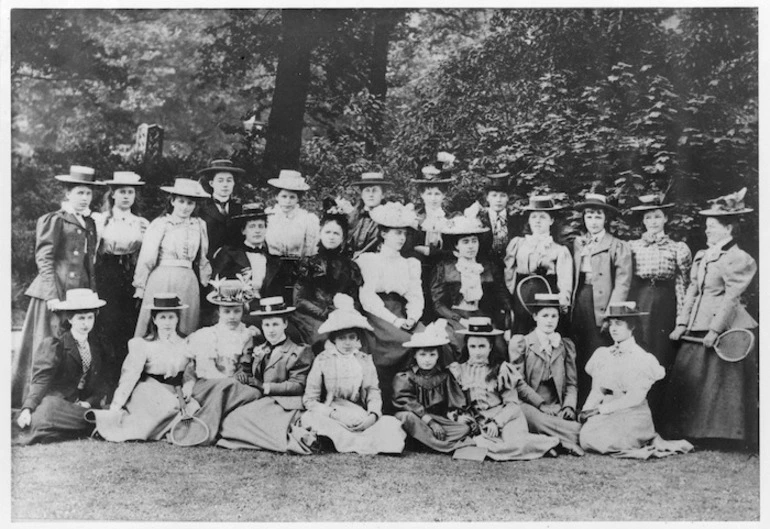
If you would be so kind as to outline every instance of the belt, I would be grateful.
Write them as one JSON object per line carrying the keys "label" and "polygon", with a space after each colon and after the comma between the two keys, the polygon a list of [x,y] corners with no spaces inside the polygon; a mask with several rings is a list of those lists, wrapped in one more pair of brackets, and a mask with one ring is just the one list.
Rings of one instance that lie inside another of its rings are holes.
{"label": "belt", "polygon": [[163,384],[175,386],[182,386],[183,372],[181,372],[173,377],[166,377],[163,375],[146,373],[147,376],[154,379]]}
{"label": "belt", "polygon": [[643,278],[639,276],[635,276],[635,281],[648,285],[652,287],[666,287],[674,284],[674,280],[672,279],[657,278],[653,277],[647,278]]}
{"label": "belt", "polygon": [[192,268],[192,264],[190,261],[181,259],[164,259],[159,262],[158,266],[180,267],[187,268]]}

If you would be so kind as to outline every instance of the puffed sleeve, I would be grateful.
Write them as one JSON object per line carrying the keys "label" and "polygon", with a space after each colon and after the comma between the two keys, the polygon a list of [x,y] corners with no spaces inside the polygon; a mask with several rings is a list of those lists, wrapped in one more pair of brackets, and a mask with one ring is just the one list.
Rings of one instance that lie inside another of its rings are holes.
{"label": "puffed sleeve", "polygon": [[559,303],[563,306],[570,306],[573,284],[573,261],[570,253],[566,246],[558,245],[558,251],[556,263],[557,284],[559,297]]}
{"label": "puffed sleeve", "polygon": [[309,346],[296,346],[299,350],[295,360],[287,365],[288,377],[286,381],[275,383],[269,383],[269,395],[290,396],[302,395],[305,389],[307,378],[313,362],[313,354]]}
{"label": "puffed sleeve", "polygon": [[406,302],[406,312],[407,318],[417,322],[423,314],[425,305],[424,294],[422,289],[421,278],[422,268],[420,262],[414,258],[407,258],[408,268],[408,282],[407,289],[404,295]]}
{"label": "puffed sleeve", "polygon": [[318,244],[320,236],[320,222],[318,217],[316,214],[308,212],[306,220],[306,226],[304,242],[305,256],[311,256],[316,255],[318,251]]}
{"label": "puffed sleeve", "polygon": [[435,312],[440,316],[448,320],[460,321],[461,317],[456,313],[444,302],[446,290],[445,271],[445,266],[451,266],[450,264],[443,262],[437,265],[433,270],[431,274],[430,287],[431,296]]}
{"label": "puffed sleeve", "polygon": [[161,244],[164,236],[167,223],[167,218],[164,216],[158,218],[151,222],[145,234],[142,246],[137,261],[134,277],[133,284],[139,297],[143,297],[146,284],[150,274],[155,268],[157,264]]}
{"label": "puffed sleeve", "polygon": [[447,392],[448,408],[461,410],[466,408],[468,404],[465,394],[456,378],[448,372],[445,380],[445,384]]}
{"label": "puffed sleeve", "polygon": [[676,242],[675,247],[676,268],[675,275],[675,288],[677,304],[677,315],[681,314],[684,307],[687,287],[689,279],[692,260],[692,255],[688,246],[683,242]]}
{"label": "puffed sleeve", "polygon": [[121,408],[125,405],[144,371],[147,359],[146,341],[142,338],[137,337],[129,340],[128,345],[129,352],[123,363],[118,387],[114,393],[111,408]]}
{"label": "puffed sleeve", "polygon": [[676,324],[685,326],[689,324],[691,312],[696,300],[700,293],[697,279],[697,275],[701,260],[704,258],[705,252],[704,250],[700,250],[696,254],[690,269],[690,282],[686,292],[683,307],[681,312],[677,312]]}
{"label": "puffed sleeve", "polygon": [[363,375],[362,390],[365,394],[366,398],[366,408],[368,412],[375,414],[378,418],[382,416],[382,397],[376,370],[371,355],[367,354],[361,353],[359,357],[363,370]]}
{"label": "puffed sleeve", "polygon": [[585,366],[585,372],[593,378],[602,370],[604,363],[605,358],[610,348],[604,347],[599,347],[591,356]]}
{"label": "puffed sleeve", "polygon": [[637,353],[630,360],[627,365],[628,369],[633,370],[633,376],[630,385],[628,382],[625,392],[619,397],[601,405],[599,409],[601,413],[609,413],[633,407],[642,403],[645,399],[649,390],[656,381],[662,379],[665,375],[665,370],[659,363],[655,357],[639,348]]}
{"label": "puffed sleeve", "polygon": [[332,411],[332,407],[320,401],[324,385],[324,379],[323,368],[326,362],[326,356],[322,352],[313,363],[307,378],[305,389],[302,399],[303,404],[306,410],[329,416]]}
{"label": "puffed sleeve", "polygon": [[523,401],[537,408],[543,404],[544,400],[525,380],[526,374],[526,357],[527,343],[524,335],[518,334],[512,336],[509,343],[509,361],[515,367],[518,374],[522,380],[516,387],[519,398]]}
{"label": "puffed sleeve", "polygon": [[198,266],[199,279],[202,286],[207,286],[211,277],[212,271],[211,265],[207,257],[209,245],[209,240],[207,230],[207,225],[203,219],[198,219],[199,223],[201,237],[200,242],[200,251],[199,249],[197,268]]}
{"label": "puffed sleeve", "polygon": [[32,375],[28,394],[22,406],[22,409],[27,408],[34,411],[48,392],[62,358],[60,342],[57,338],[49,337],[42,342],[33,358]]}
{"label": "puffed sleeve", "polygon": [[614,252],[613,256],[614,270],[614,282],[610,298],[610,303],[615,302],[623,302],[627,300],[633,275],[633,260],[631,250],[626,242],[618,239],[614,240]]}
{"label": "puffed sleeve", "polygon": [[514,237],[508,244],[504,259],[504,280],[509,293],[514,294],[516,283],[516,261],[519,245],[523,239],[520,237]]}
{"label": "puffed sleeve", "polygon": [[393,388],[393,406],[398,411],[409,411],[421,418],[426,412],[425,407],[419,402],[416,389],[410,378],[409,371],[397,373],[392,382]]}
{"label": "puffed sleeve", "polygon": [[726,253],[722,259],[725,265],[719,268],[723,269],[724,291],[718,311],[712,319],[708,329],[717,333],[722,333],[728,329],[734,317],[735,311],[739,308],[741,295],[745,292],[757,271],[756,261],[747,253],[737,248]]}
{"label": "puffed sleeve", "polygon": [[383,301],[377,293],[378,279],[380,274],[379,267],[382,266],[378,254],[370,253],[366,253],[359,256],[356,262],[359,266],[363,279],[363,284],[359,290],[359,298],[362,308],[366,311],[392,324],[396,321],[397,316],[387,309]]}
{"label": "puffed sleeve", "polygon": [[97,249],[101,251],[101,242],[103,237],[103,233],[105,228],[107,219],[105,213],[101,212],[92,212],[91,217],[94,221],[97,237]]}
{"label": "puffed sleeve", "polygon": [[573,341],[568,338],[562,338],[562,342],[565,348],[565,355],[564,359],[565,365],[565,384],[563,400],[563,407],[570,407],[577,411],[577,395],[578,375],[576,361],[576,347]]}
{"label": "puffed sleeve", "polygon": [[37,222],[36,231],[35,260],[38,268],[37,289],[34,296],[45,300],[58,299],[63,299],[65,294],[63,287],[57,280],[55,272],[54,256],[58,245],[62,237],[62,224],[60,216],[55,212],[40,217]]}

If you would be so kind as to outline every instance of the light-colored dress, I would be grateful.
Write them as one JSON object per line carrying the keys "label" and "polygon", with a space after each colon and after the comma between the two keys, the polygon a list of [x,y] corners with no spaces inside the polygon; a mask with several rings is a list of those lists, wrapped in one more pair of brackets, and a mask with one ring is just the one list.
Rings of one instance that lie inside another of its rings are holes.
{"label": "light-colored dress", "polygon": [[[133,285],[142,296],[143,301],[135,331],[135,336],[143,336],[146,332],[150,317],[150,311],[143,308],[152,304],[156,293],[175,293],[188,307],[180,313],[179,329],[184,334],[189,334],[198,329],[200,313],[200,285],[206,286],[211,276],[211,266],[206,256],[208,247],[208,239],[205,222],[195,217],[184,219],[171,215],[165,215],[152,221],[145,235],[135,271]],[[197,277],[193,268],[197,268]]]}
{"label": "light-colored dress", "polygon": [[268,225],[266,235],[266,241],[270,254],[296,259],[316,254],[320,232],[320,222],[318,216],[301,208],[296,208],[287,215],[279,207],[275,206],[268,219]]}
{"label": "light-colored dress", "polygon": [[[382,400],[375,369],[371,356],[359,351],[342,355],[331,342],[327,342],[325,350],[316,358],[308,376],[303,402],[307,411],[300,420],[303,426],[331,440],[338,452],[355,452],[360,454],[399,453],[403,451],[406,434],[401,427],[400,421],[393,416],[382,416]],[[369,412],[378,416],[375,424],[362,431],[355,431],[346,425],[359,424],[368,418]]]}
{"label": "light-colored dress", "polygon": [[251,348],[254,336],[247,326],[241,322],[235,330],[229,329],[225,324],[218,324],[197,330],[188,337],[189,347],[192,356],[195,360],[195,369],[197,378],[214,379],[232,377],[238,369],[241,358]]}

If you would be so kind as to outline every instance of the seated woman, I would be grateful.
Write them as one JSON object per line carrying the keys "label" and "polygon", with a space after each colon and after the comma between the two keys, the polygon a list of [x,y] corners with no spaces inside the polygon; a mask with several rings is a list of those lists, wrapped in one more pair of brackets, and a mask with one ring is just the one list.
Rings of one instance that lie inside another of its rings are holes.
{"label": "seated woman", "polygon": [[335,309],[319,329],[319,333],[328,333],[329,337],[324,350],[315,360],[308,376],[303,402],[308,411],[302,416],[302,425],[331,440],[338,452],[355,452],[360,454],[401,453],[404,447],[405,433],[396,417],[382,416],[382,400],[372,356],[361,351],[362,343],[360,333],[362,329],[373,330],[366,319],[355,309],[352,298],[343,294],[336,294],[334,301]]}
{"label": "seated woman", "polygon": [[556,330],[559,323],[561,300],[559,294],[535,294],[535,300],[527,307],[535,317],[536,329],[526,335],[514,335],[509,344],[509,359],[524,379],[522,384],[517,387],[522,402],[521,407],[526,417],[531,432],[557,436],[567,450],[576,455],[583,455],[584,451],[579,446],[580,423],[576,422],[577,386],[576,353],[574,344],[569,338],[562,338]]}
{"label": "seated woman", "polygon": [[281,296],[261,299],[259,309],[250,313],[259,317],[265,342],[241,358],[241,368],[236,375],[238,381],[256,388],[263,397],[235,409],[224,418],[217,446],[234,449],[240,448],[309,454],[316,436],[300,425],[302,402],[307,376],[313,361],[313,354],[308,346],[295,344],[287,335],[288,315],[296,309],[286,306]]}
{"label": "seated woman", "polygon": [[415,334],[412,339],[403,345],[412,350],[412,357],[405,371],[398,373],[393,381],[393,406],[397,411],[395,415],[402,423],[402,427],[409,435],[428,447],[440,452],[451,452],[459,447],[473,444],[469,439],[471,428],[469,421],[450,419],[451,415],[457,416],[467,405],[465,397],[458,383],[440,360],[440,348],[450,342],[446,332],[446,323],[442,318],[427,326],[424,332]]}
{"label": "seated woman", "polygon": [[43,341],[34,358],[30,388],[17,419],[18,426],[23,429],[30,427],[30,435],[23,442],[27,444],[56,441],[88,436],[93,426],[84,417],[86,411],[99,406],[111,389],[107,385],[107,378],[102,368],[105,363],[106,352],[99,342],[89,335],[94,325],[97,312],[106,303],[89,289],[71,289],[66,292],[65,300],[52,303],[52,310],[61,313],[64,332],[58,337],[49,337]]}
{"label": "seated woman", "polygon": [[318,336],[318,329],[333,309],[333,296],[338,293],[343,293],[357,300],[359,289],[363,281],[358,265],[352,261],[346,250],[346,241],[348,237],[348,222],[347,215],[339,211],[333,200],[327,199],[324,203],[325,213],[321,222],[320,240],[317,255],[302,258],[299,263],[297,281],[294,288],[294,296],[296,311],[291,318],[300,334],[303,342],[313,346],[314,351],[320,352],[323,348],[323,337]]}
{"label": "seated woman", "polygon": [[[451,358],[444,359],[446,365],[458,360],[464,344],[464,337],[456,332],[466,327],[463,322],[471,317],[482,316],[489,317],[497,327],[506,328],[511,307],[500,268],[492,262],[486,259],[478,262],[479,242],[479,234],[489,231],[476,217],[457,216],[447,221],[442,230],[444,238],[444,247],[452,250],[454,256],[445,258],[434,270],[430,283],[430,288],[435,312],[441,317],[447,319],[447,329],[453,354]],[[497,337],[495,346],[503,350],[505,345],[502,337]]]}
{"label": "seated woman", "polygon": [[[123,364],[119,383],[109,410],[97,410],[89,413],[88,418],[96,422],[96,430],[106,441],[119,442],[133,440],[155,441],[164,439],[180,414],[180,398],[183,373],[190,360],[186,341],[179,331],[180,313],[187,308],[175,293],[156,293],[151,304],[143,308],[150,311],[148,328],[145,336],[132,338],[128,343],[128,354]],[[191,401],[186,404],[187,411],[193,413],[198,407],[197,402]]]}
{"label": "seated woman", "polygon": [[499,351],[493,349],[494,338],[504,332],[494,328],[489,318],[483,317],[469,318],[469,328],[457,332],[467,336],[466,346],[463,352],[465,363],[451,365],[450,369],[465,393],[467,400],[470,404],[468,410],[472,415],[481,434],[474,437],[475,445],[486,450],[486,457],[498,461],[535,459],[547,455],[556,456],[554,448],[560,444],[559,438],[529,433],[526,417],[521,408],[515,385],[508,384],[502,385],[498,382],[498,372],[503,359]]}
{"label": "seated woman", "polygon": [[679,452],[684,453],[693,449],[692,445],[686,441],[665,441],[656,433],[646,395],[654,383],[664,377],[665,371],[654,356],[637,345],[633,333],[637,318],[648,313],[637,312],[635,302],[610,303],[608,308],[609,332],[614,342],[614,346],[598,348],[586,364],[586,371],[592,378],[592,389],[579,416],[580,420],[585,422],[580,433],[580,444],[584,449],[604,454],[647,459],[652,456],[659,457]]}

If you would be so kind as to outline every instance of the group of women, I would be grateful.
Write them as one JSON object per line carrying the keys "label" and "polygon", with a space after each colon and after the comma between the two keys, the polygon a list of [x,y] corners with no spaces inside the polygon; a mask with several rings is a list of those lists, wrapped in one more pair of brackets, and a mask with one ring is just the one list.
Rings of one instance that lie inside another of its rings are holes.
{"label": "group of women", "polygon": [[[660,435],[693,440],[724,439],[755,445],[758,434],[758,377],[756,349],[739,362],[727,363],[712,348],[724,330],[757,328],[740,300],[756,273],[756,262],[735,243],[740,216],[752,211],[744,205],[745,190],[714,200],[705,211],[708,248],[691,257],[689,247],[666,236],[665,225],[673,205],[658,195],[642,196],[632,210],[646,228],[640,239],[626,242],[608,233],[611,219],[620,213],[602,194],[589,193],[571,208],[581,211],[585,233],[575,238],[571,252],[552,227],[564,207],[551,196],[532,196],[524,207],[526,228],[508,211],[508,173],[490,175],[484,180],[486,207],[477,202],[462,212],[446,213],[443,201],[454,180],[454,156],[441,152],[413,183],[421,193],[421,208],[384,199],[392,183],[381,173],[364,173],[358,181],[360,203],[326,199],[320,217],[299,205],[309,185],[300,172],[285,170],[267,183],[276,190],[274,207],[237,203],[232,194],[241,171],[228,160],[214,160],[196,180],[181,178],[161,189],[168,194],[167,211],[150,223],[134,213],[137,192],[144,184],[136,173],[117,172],[110,181],[95,181],[93,169],[73,165],[68,175],[55,176],[65,187],[63,208],[38,220],[36,254],[39,274],[26,293],[31,298],[20,349],[14,358],[13,405],[22,409],[16,422],[31,430],[30,443],[93,432],[110,441],[163,439],[187,415],[206,425],[205,436],[190,442],[308,454],[330,444],[339,451],[399,453],[407,434],[426,447],[460,457],[517,460],[588,450],[628,457],[656,457],[693,448],[687,441],[664,441]],[[107,187],[102,213],[90,213],[93,188]]]}

